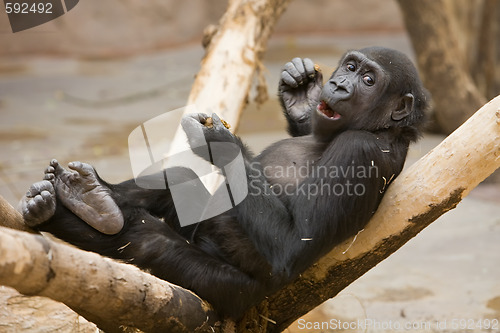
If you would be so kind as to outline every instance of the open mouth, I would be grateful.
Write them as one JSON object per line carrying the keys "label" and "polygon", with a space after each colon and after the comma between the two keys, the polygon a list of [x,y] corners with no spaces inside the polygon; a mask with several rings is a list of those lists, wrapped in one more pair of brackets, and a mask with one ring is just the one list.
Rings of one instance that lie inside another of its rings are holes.
{"label": "open mouth", "polygon": [[331,109],[325,101],[321,101],[317,107],[317,110],[328,118],[333,120],[337,120],[341,118],[341,115],[335,111]]}

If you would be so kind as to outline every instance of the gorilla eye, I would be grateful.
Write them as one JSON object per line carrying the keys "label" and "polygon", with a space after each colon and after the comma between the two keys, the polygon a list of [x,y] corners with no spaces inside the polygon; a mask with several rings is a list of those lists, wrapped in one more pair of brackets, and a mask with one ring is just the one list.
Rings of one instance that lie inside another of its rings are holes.
{"label": "gorilla eye", "polygon": [[350,72],[354,72],[356,69],[355,65],[348,63],[346,66],[347,70],[352,71]]}
{"label": "gorilla eye", "polygon": [[370,76],[369,75],[365,75],[363,78],[364,83],[369,86],[373,86],[375,83],[374,79]]}

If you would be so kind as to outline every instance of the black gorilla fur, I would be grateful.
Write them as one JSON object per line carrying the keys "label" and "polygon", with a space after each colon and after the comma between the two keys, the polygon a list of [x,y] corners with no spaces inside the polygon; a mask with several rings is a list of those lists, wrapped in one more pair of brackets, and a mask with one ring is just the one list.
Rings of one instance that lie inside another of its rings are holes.
{"label": "black gorilla fur", "polygon": [[[36,226],[84,249],[129,262],[161,278],[189,289],[211,303],[220,314],[238,318],[250,307],[291,281],[333,247],[362,229],[376,210],[388,185],[401,172],[410,143],[418,138],[428,103],[427,94],[418,77],[416,69],[404,54],[390,49],[375,47],[346,53],[324,87],[321,75],[310,59],[295,58],[284,66],[279,87],[279,94],[292,137],[273,144],[255,158],[241,141],[223,126],[217,116],[213,115],[213,127],[204,126],[207,116],[198,114],[182,119],[185,130],[201,127],[208,142],[232,142],[240,146],[245,162],[250,194],[232,210],[192,226],[180,228],[169,190],[151,190],[139,188],[132,179],[116,185],[109,184],[98,178],[99,183],[108,190],[124,216],[124,228],[115,235],[102,234],[85,223],[57,199],[54,215]],[[180,181],[197,178],[191,170],[179,168],[176,173]],[[28,208],[23,214],[33,213],[33,208]]]}

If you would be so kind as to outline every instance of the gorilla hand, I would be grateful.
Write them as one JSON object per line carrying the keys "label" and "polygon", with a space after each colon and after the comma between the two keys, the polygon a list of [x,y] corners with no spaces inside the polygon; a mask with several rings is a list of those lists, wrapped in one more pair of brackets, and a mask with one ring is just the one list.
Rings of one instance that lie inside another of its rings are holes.
{"label": "gorilla hand", "polygon": [[229,125],[219,118],[217,114],[213,113],[211,117],[203,113],[185,115],[181,121],[181,124],[188,138],[189,143],[193,152],[206,160],[219,167],[222,167],[231,162],[240,152],[241,141],[233,134],[229,130]]}
{"label": "gorilla hand", "polygon": [[300,123],[309,121],[311,112],[315,109],[319,102],[320,95],[323,85],[321,72],[316,70],[313,61],[308,58],[295,58],[290,62],[286,63],[282,72],[279,84],[279,94],[281,102],[284,108],[285,114],[290,120]]}
{"label": "gorilla hand", "polygon": [[194,113],[184,116],[181,121],[181,124],[188,138],[191,147],[194,148],[202,145],[206,145],[207,142],[234,142],[236,138],[229,130],[229,125],[224,121],[220,119],[218,115],[214,113],[210,116],[204,113]]}

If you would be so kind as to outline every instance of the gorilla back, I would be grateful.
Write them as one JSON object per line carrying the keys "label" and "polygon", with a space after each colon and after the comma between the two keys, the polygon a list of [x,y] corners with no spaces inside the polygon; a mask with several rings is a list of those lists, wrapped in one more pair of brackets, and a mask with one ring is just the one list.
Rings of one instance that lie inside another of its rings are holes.
{"label": "gorilla back", "polygon": [[[334,246],[362,229],[374,213],[386,189],[402,169],[410,143],[418,138],[428,103],[428,97],[411,62],[401,52],[379,47],[347,52],[341,59],[338,67],[324,85],[321,74],[310,59],[295,58],[284,66],[279,85],[279,96],[292,137],[272,144],[259,155],[253,156],[243,143],[227,129],[216,115],[212,115],[211,126],[205,126],[209,117],[205,114],[193,114],[183,118],[182,124],[194,148],[196,141],[189,133],[202,130],[207,142],[230,142],[239,146],[244,158],[248,182],[248,196],[232,210],[192,226],[180,228],[170,190],[149,190],[138,187],[133,180],[114,185],[105,183],[87,163],[74,162],[68,166],[74,171],[67,171],[54,160],[48,168],[43,181],[34,184],[21,202],[21,209],[26,222],[31,226],[51,233],[84,249],[129,262],[161,278],[192,290],[211,303],[220,314],[238,319],[247,309],[295,278]],[[188,169],[178,168],[172,172],[181,180],[196,180],[196,175]],[[112,218],[113,228],[106,229],[102,211]],[[201,157],[208,158],[195,149]]]}

